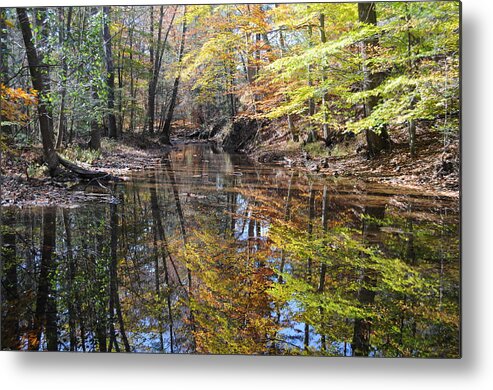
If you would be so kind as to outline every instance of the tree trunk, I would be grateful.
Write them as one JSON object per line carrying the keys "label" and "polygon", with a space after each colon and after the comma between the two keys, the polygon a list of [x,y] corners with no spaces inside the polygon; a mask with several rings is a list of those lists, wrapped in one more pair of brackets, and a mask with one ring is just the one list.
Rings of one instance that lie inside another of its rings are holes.
{"label": "tree trunk", "polygon": [[129,129],[132,134],[135,129],[135,108],[134,77],[133,54],[133,38],[134,30],[133,28],[129,30],[129,58],[130,70],[129,68],[130,76],[130,108]]}
{"label": "tree trunk", "polygon": [[25,45],[28,62],[33,88],[38,91],[40,99],[37,106],[39,119],[40,129],[43,147],[43,156],[49,170],[51,176],[55,176],[58,170],[59,164],[59,160],[54,147],[53,132],[53,124],[51,108],[46,98],[50,92],[49,81],[43,69],[44,64],[41,63],[39,56],[33,42],[33,36],[29,19],[25,8],[16,8],[19,23],[22,31],[23,40]]}
{"label": "tree trunk", "polygon": [[106,83],[108,91],[107,104],[108,112],[107,117],[109,133],[109,137],[114,139],[118,138],[116,119],[114,110],[115,108],[115,77],[111,38],[110,27],[111,7],[105,6],[103,9],[104,16],[103,37],[103,41],[105,52],[106,74]]}
{"label": "tree trunk", "polygon": [[149,48],[150,70],[150,78],[148,88],[148,100],[147,127],[150,134],[153,134],[154,130],[155,97],[154,72],[154,7],[150,5],[150,43]]}
{"label": "tree trunk", "polygon": [[180,79],[181,66],[181,62],[183,55],[185,42],[186,28],[186,6],[184,6],[183,19],[181,39],[178,58],[178,62],[180,68],[174,82],[172,94],[165,121],[161,133],[160,142],[164,144],[170,144],[170,138],[171,124],[175,107],[178,90]]}
{"label": "tree trunk", "polygon": [[[412,44],[413,39],[409,25],[411,17],[407,3],[405,6],[406,12],[406,22],[408,23],[407,32],[407,45],[408,67],[408,71],[412,76],[414,73],[414,69],[412,55]],[[411,157],[416,157],[416,123],[415,118],[408,120],[408,126],[409,146]],[[418,98],[413,94],[411,98],[410,105],[410,109],[414,111]]]}
{"label": "tree trunk", "polygon": [[[101,146],[101,130],[100,125],[97,119],[93,117],[91,121],[91,125],[90,140],[88,145],[90,149],[96,151],[100,150]],[[94,85],[91,85],[91,90],[94,110],[96,110],[98,103],[98,96]]]}
{"label": "tree trunk", "polygon": [[[365,129],[368,157],[372,158],[376,156],[383,150],[390,150],[391,145],[389,135],[385,126],[378,130],[374,129]],[[362,42],[361,48],[363,59],[363,66],[364,80],[363,89],[366,91],[371,90],[377,87],[382,83],[384,76],[383,72],[376,73],[372,73],[365,63],[368,58],[368,49],[378,45],[378,37],[373,37]],[[358,13],[360,22],[372,25],[377,25],[376,6],[373,1],[368,3],[358,3]],[[365,102],[365,117],[370,116],[375,106],[379,103],[380,99],[378,96],[369,96]]]}
{"label": "tree trunk", "polygon": [[0,58],[0,82],[7,86],[9,77],[8,72],[9,67],[8,66],[8,49],[7,40],[6,9],[4,8],[0,8],[0,52],[2,55]]}
{"label": "tree trunk", "polygon": [[[322,100],[321,107],[323,111],[323,123],[322,125],[323,137],[326,145],[329,145],[330,141],[330,135],[328,121],[329,117],[328,116],[328,95],[325,89],[322,96]],[[319,21],[320,37],[321,43],[326,43],[327,41],[325,30],[325,16],[322,12],[319,16]],[[326,82],[326,76],[327,70],[325,65],[322,70],[322,83]]]}
{"label": "tree trunk", "polygon": [[155,116],[156,108],[156,90],[165,47],[176,13],[177,6],[175,6],[171,20],[169,24],[164,39],[162,36],[162,29],[164,13],[164,7],[160,6],[160,15],[158,29],[158,34],[156,48],[154,48],[154,26],[153,8],[151,5],[151,23],[150,27],[151,41],[149,49],[150,53],[150,77],[148,91],[148,111],[147,115],[148,121],[148,129],[150,134],[154,133]]}
{"label": "tree trunk", "polygon": [[[287,119],[288,129],[290,133],[291,137],[291,141],[298,142],[299,138],[297,132],[296,134],[296,130],[293,119],[291,114],[287,114]],[[281,51],[282,54],[286,53],[287,49],[283,32],[280,29],[279,34],[279,40]],[[284,96],[284,100],[287,100],[287,96]],[[276,9],[278,7],[277,3],[276,5]]]}
{"label": "tree trunk", "polygon": [[[3,53],[0,57],[0,82],[6,86],[8,85],[9,79],[9,68],[8,64],[9,52],[7,42],[7,35],[6,14],[5,8],[0,8],[0,53]],[[1,130],[2,134],[8,134],[10,131],[10,126],[6,125],[1,125]],[[3,118],[1,116],[1,109],[0,111],[0,123],[3,122]],[[0,165],[1,161],[2,150],[0,150]]]}
{"label": "tree trunk", "polygon": [[409,143],[410,153],[412,157],[416,157],[416,123],[414,119],[410,119],[408,123]]}
{"label": "tree trunk", "polygon": [[[309,125],[309,131],[307,139],[307,143],[311,143],[316,141],[317,137],[313,123],[312,117],[316,111],[315,101],[313,97],[309,99],[308,105]],[[308,65],[307,69],[308,77],[308,86],[311,87],[313,86],[312,73],[312,66]],[[313,46],[311,42],[312,38],[312,28],[313,27],[309,26],[309,45],[310,49]]]}
{"label": "tree trunk", "polygon": [[[60,94],[61,96],[60,109],[58,125],[58,133],[56,145],[56,149],[59,149],[62,145],[66,132],[67,122],[65,114],[66,98],[66,84],[68,68],[67,66],[65,53],[62,57],[61,86]],[[64,41],[70,37],[71,24],[72,14],[72,7],[69,7],[68,12],[66,26],[65,28],[64,13],[64,8],[59,6],[59,44],[60,46],[64,45]],[[66,28],[66,34],[64,33]]]}

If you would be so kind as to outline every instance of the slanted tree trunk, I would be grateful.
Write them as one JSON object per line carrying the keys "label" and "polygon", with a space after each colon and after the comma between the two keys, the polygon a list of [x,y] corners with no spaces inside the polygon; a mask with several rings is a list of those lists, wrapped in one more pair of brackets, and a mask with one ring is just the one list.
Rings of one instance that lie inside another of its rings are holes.
{"label": "slanted tree trunk", "polygon": [[106,82],[108,91],[107,104],[108,112],[107,117],[109,133],[109,137],[114,139],[118,138],[116,119],[114,110],[115,108],[115,76],[110,29],[111,7],[105,6],[103,9],[104,16],[103,37],[103,42],[105,51],[106,75]]}
{"label": "slanted tree trunk", "polygon": [[156,108],[156,92],[160,70],[161,68],[163,55],[169,34],[175,18],[177,7],[175,6],[170,23],[169,24],[165,36],[162,38],[162,29],[164,14],[164,7],[160,6],[160,15],[158,27],[158,33],[156,46],[154,49],[154,23],[153,8],[151,5],[151,23],[150,27],[151,41],[149,49],[150,53],[150,77],[148,91],[148,111],[147,115],[148,121],[148,130],[150,134],[154,133],[155,116]]}
{"label": "slanted tree trunk", "polygon": [[180,69],[178,70],[178,74],[175,79],[174,82],[172,94],[165,121],[161,133],[160,142],[164,144],[170,144],[170,138],[171,124],[173,117],[174,110],[176,103],[181,72],[181,62],[183,55],[185,42],[186,28],[186,6],[182,6],[184,7],[182,29],[180,46],[179,48],[178,61]]}
{"label": "slanted tree trunk", "polygon": [[44,64],[41,62],[33,42],[33,36],[29,19],[25,8],[17,8],[16,10],[26,50],[27,57],[33,88],[38,91],[40,99],[37,106],[43,149],[43,156],[49,170],[51,176],[56,175],[59,165],[59,160],[54,147],[54,141],[52,113],[51,107],[46,98],[50,91],[49,81],[43,68]]}
{"label": "slanted tree trunk", "polygon": [[[378,45],[378,37],[375,36],[362,42],[361,48],[363,59],[363,66],[364,80],[363,89],[366,91],[371,90],[379,86],[385,78],[383,72],[372,73],[366,64],[368,57],[368,52],[371,47]],[[366,129],[365,132],[367,144],[368,157],[372,158],[376,156],[383,150],[390,150],[391,145],[389,136],[385,126],[379,129]],[[368,3],[358,3],[358,13],[360,22],[373,25],[377,24],[376,6],[373,1]],[[378,104],[381,99],[377,96],[369,96],[365,102],[365,117],[370,116],[373,110]]]}
{"label": "slanted tree trunk", "polygon": [[[60,163],[70,170],[82,177],[104,177],[105,175],[100,172],[91,171],[81,168],[74,164],[60,157],[56,152],[54,145],[53,123],[51,106],[46,102],[45,98],[50,92],[49,77],[47,72],[42,69],[47,66],[43,62],[36,49],[33,42],[33,36],[29,19],[25,8],[17,8],[16,10],[24,41],[33,88],[37,90],[40,97],[38,105],[38,112],[43,149],[43,156],[49,170],[51,176],[55,176],[58,172]],[[43,12],[39,11],[43,16]]]}

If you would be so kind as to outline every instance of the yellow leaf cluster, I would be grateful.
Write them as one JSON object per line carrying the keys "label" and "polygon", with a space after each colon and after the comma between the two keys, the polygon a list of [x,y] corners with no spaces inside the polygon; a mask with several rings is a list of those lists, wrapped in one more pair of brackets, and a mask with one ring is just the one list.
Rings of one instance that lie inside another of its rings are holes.
{"label": "yellow leaf cluster", "polygon": [[26,122],[28,118],[26,111],[26,107],[36,105],[38,102],[38,95],[36,90],[32,89],[26,91],[21,88],[16,88],[16,89],[8,87],[3,84],[0,84],[0,109],[2,121],[16,122],[22,124]]}

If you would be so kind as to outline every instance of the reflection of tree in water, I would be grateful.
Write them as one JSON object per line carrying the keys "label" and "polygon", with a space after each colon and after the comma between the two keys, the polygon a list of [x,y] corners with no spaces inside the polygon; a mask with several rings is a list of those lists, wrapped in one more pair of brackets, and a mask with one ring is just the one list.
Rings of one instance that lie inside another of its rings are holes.
{"label": "reflection of tree in water", "polygon": [[114,204],[94,204],[69,210],[49,208],[2,212],[2,349],[102,351],[124,351],[406,356],[458,356],[459,285],[457,225],[454,215],[439,217],[408,199],[399,207],[344,186],[282,170],[253,166],[238,156],[213,153],[196,145],[164,157],[160,166],[143,180],[137,177],[113,190]]}

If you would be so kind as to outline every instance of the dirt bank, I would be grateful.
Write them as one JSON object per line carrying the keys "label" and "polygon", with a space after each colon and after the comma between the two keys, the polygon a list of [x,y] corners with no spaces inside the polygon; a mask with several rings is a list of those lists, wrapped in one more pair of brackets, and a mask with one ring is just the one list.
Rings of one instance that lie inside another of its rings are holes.
{"label": "dirt bank", "polygon": [[[35,146],[28,149],[11,149],[4,152],[0,166],[1,184],[0,205],[5,206],[54,205],[71,206],[89,200],[107,202],[110,198],[106,196],[102,196],[93,191],[83,191],[88,185],[107,186],[112,184],[95,182],[89,183],[83,182],[75,175],[66,171],[54,178],[48,176],[42,164],[42,151],[40,146]],[[171,150],[171,146],[163,146],[153,139],[127,135],[117,142],[105,141],[101,153],[93,155],[89,162],[76,160],[77,164],[84,168],[101,171],[125,180],[129,172],[150,168]],[[77,149],[78,154],[85,155],[90,153],[83,150]],[[71,157],[75,154],[74,149],[65,152]]]}
{"label": "dirt bank", "polygon": [[[361,142],[356,139],[347,142],[334,150],[320,153],[310,153],[310,147],[301,147],[295,148],[288,142],[277,140],[270,145],[266,143],[264,147],[257,148],[250,153],[260,162],[272,162],[324,175],[345,177],[418,189],[424,191],[428,194],[436,194],[442,196],[459,197],[460,177],[459,147],[458,142],[450,142],[444,147],[443,140],[439,134],[431,132],[422,132],[417,146],[418,154],[415,158],[410,155],[407,142],[402,139],[394,139],[391,152],[384,152],[377,158],[369,160],[362,149],[359,153],[355,151],[361,148]],[[338,153],[343,149],[345,154],[341,156],[331,155],[334,151]],[[318,152],[324,147],[311,147]]]}

